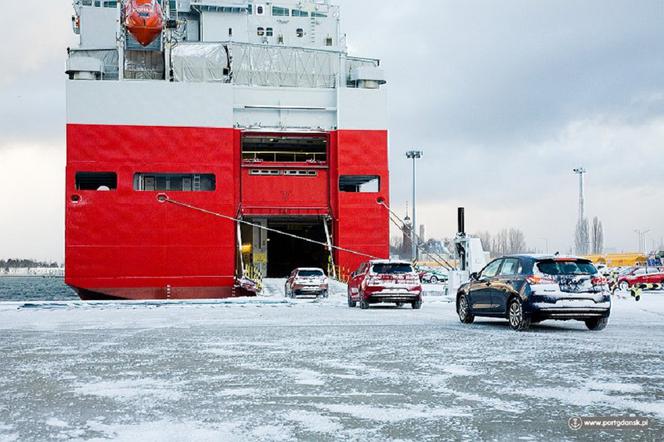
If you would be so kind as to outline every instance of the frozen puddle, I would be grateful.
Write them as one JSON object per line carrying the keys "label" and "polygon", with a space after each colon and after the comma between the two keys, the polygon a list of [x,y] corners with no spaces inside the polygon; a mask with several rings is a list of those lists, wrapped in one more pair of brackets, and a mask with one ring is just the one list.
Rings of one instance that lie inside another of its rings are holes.
{"label": "frozen puddle", "polygon": [[349,440],[574,440],[578,435],[570,431],[566,421],[573,416],[617,416],[640,415],[652,418],[656,424],[648,433],[620,436],[629,439],[657,440],[664,430],[664,382],[664,294],[646,294],[639,304],[631,300],[617,300],[609,327],[601,333],[588,332],[582,324],[546,322],[526,333],[514,334],[503,320],[478,320],[472,325],[460,324],[450,302],[428,296],[422,310],[379,306],[366,311],[347,308],[345,294],[338,290],[328,300],[286,300],[278,296],[212,302],[124,303],[0,303],[0,440],[38,441],[49,440],[228,440],[232,441]]}

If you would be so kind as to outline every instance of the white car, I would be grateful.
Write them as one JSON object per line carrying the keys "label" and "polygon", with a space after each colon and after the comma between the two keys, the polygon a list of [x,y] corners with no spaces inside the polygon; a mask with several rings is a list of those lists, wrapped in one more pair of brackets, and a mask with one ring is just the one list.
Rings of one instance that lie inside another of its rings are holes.
{"label": "white car", "polygon": [[329,281],[323,270],[319,268],[298,268],[292,271],[285,285],[285,297],[295,298],[298,296],[305,296],[328,297]]}

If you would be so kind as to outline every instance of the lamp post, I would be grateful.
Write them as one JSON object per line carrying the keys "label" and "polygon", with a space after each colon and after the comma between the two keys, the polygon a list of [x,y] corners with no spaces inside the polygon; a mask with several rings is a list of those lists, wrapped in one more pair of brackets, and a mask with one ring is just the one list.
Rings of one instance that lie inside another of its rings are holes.
{"label": "lamp post", "polygon": [[413,198],[412,220],[411,235],[412,257],[413,261],[417,261],[418,257],[417,247],[418,243],[416,232],[417,227],[416,216],[416,160],[421,159],[423,155],[422,151],[413,150],[407,152],[406,157],[413,160],[413,185],[412,183]]}
{"label": "lamp post", "polygon": [[648,251],[643,249],[647,249],[646,239],[646,235],[651,231],[649,230],[645,230],[635,229],[634,231],[638,236],[638,252],[641,253],[643,251],[647,252]]}
{"label": "lamp post", "polygon": [[578,244],[576,244],[577,249],[575,253],[584,255],[588,253],[590,248],[590,236],[587,227],[587,223],[585,223],[585,196],[584,175],[587,174],[587,169],[580,167],[573,169],[574,173],[579,176],[579,209],[577,227],[576,236]]}

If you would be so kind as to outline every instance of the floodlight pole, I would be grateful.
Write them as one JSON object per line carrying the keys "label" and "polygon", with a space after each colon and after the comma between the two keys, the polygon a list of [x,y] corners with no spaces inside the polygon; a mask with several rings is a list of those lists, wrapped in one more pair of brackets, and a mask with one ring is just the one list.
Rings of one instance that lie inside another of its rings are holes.
{"label": "floodlight pole", "polygon": [[583,221],[585,217],[585,201],[584,176],[587,172],[586,168],[581,167],[573,170],[573,172],[579,176],[579,222]]}
{"label": "floodlight pole", "polygon": [[412,204],[413,202],[412,214],[411,237],[411,245],[412,249],[411,253],[412,259],[415,263],[418,259],[418,243],[416,231],[417,227],[416,216],[416,160],[422,158],[423,154],[424,153],[421,151],[414,150],[406,152],[406,157],[413,160],[413,172],[412,176],[413,180],[412,187],[413,197]]}

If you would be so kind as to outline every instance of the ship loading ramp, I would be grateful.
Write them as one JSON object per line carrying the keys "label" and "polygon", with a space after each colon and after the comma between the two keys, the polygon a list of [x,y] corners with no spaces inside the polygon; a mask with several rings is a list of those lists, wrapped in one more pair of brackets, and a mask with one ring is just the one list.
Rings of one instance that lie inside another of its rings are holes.
{"label": "ship loading ramp", "polygon": [[252,267],[267,278],[280,278],[287,277],[293,269],[300,267],[312,267],[328,269],[331,261],[331,255],[329,249],[325,244],[331,244],[332,239],[328,236],[329,226],[326,228],[327,219],[323,217],[302,216],[256,218],[246,219],[250,224],[241,225],[241,252],[243,263],[247,266]]}

